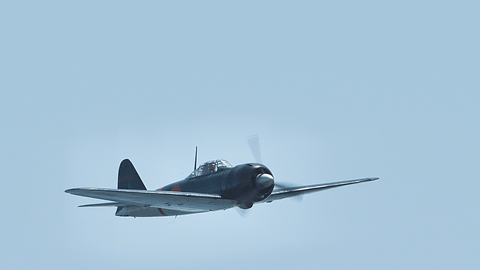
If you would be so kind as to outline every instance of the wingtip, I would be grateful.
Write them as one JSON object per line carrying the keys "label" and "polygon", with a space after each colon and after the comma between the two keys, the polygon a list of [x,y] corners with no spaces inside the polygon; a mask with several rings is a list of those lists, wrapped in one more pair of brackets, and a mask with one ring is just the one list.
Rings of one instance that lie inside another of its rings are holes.
{"label": "wingtip", "polygon": [[63,192],[67,193],[72,194],[74,195],[78,195],[75,193],[79,191],[80,189],[81,191],[81,188],[70,188],[72,189],[68,189]]}

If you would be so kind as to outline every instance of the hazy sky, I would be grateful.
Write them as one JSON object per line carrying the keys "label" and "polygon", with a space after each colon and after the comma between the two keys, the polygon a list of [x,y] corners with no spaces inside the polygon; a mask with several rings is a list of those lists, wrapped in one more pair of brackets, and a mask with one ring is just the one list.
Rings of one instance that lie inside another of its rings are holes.
{"label": "hazy sky", "polygon": [[[479,171],[480,159],[480,1],[403,1],[396,3],[381,1],[189,1],[170,3],[162,1],[5,1],[0,4],[0,156],[1,186],[0,269],[202,269],[320,269],[477,269],[480,265]],[[276,180],[301,185],[379,176],[381,180],[307,195],[301,203],[285,200],[253,207],[245,219],[234,210],[169,218],[115,218],[115,208],[77,209],[77,205],[99,201],[65,194],[63,190],[75,187],[116,187],[118,166],[123,158],[130,158],[148,188],[153,189],[184,178],[193,168],[195,146],[199,146],[199,162],[222,157],[234,165],[254,161],[245,139],[252,134],[259,134],[264,164],[272,170]]]}

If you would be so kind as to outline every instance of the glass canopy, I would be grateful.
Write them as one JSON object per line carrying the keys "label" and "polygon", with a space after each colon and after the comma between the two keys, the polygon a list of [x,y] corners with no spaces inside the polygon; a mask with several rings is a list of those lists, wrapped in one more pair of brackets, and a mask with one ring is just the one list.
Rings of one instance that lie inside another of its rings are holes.
{"label": "glass canopy", "polygon": [[216,159],[218,160],[209,161],[202,164],[194,171],[190,174],[189,178],[191,178],[205,175],[213,173],[219,171],[232,167],[232,166],[228,161],[220,159]]}

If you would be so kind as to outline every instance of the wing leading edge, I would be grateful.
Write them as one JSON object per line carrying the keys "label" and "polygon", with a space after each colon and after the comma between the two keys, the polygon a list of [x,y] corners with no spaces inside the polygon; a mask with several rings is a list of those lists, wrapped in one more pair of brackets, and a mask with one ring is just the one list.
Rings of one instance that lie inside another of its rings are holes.
{"label": "wing leading edge", "polygon": [[273,201],[296,196],[299,196],[328,189],[333,188],[359,183],[377,180],[378,178],[364,178],[360,179],[350,180],[345,181],[329,183],[313,185],[295,187],[278,190],[274,190],[268,198],[261,202],[265,202],[269,203]]}
{"label": "wing leading edge", "polygon": [[87,197],[112,201],[113,203],[98,204],[85,206],[110,206],[133,205],[166,209],[187,212],[199,212],[223,210],[234,207],[234,201],[222,198],[218,195],[196,193],[169,191],[125,190],[117,189],[95,188],[75,188],[64,191],[67,193]]}

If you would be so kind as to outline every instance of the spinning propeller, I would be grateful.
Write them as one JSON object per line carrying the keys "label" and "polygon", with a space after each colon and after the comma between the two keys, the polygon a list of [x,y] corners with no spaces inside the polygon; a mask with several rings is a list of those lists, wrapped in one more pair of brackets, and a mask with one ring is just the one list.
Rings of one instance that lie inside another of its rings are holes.
{"label": "spinning propeller", "polygon": [[[248,137],[247,138],[247,142],[249,146],[256,163],[262,164],[261,153],[259,139],[258,135],[252,135]],[[264,174],[265,175],[259,175],[257,178],[257,183],[263,183],[261,182],[269,183],[271,186],[271,182],[274,181],[273,178],[272,176]],[[294,186],[286,183],[276,183],[274,182],[275,188],[278,190],[287,190]],[[236,207],[238,213],[243,217],[245,217],[247,213],[246,209],[242,209],[238,207]],[[302,196],[296,196],[298,197],[293,197],[295,200],[300,201],[302,200]]]}
{"label": "spinning propeller", "polygon": [[[259,138],[257,134],[247,137],[247,141],[250,147],[252,154],[253,155],[256,162],[262,164],[260,147]],[[294,186],[292,184],[284,183],[275,183],[275,188],[283,190],[286,190]],[[300,200],[301,201],[302,200],[302,196],[298,196],[300,197],[293,197]]]}
{"label": "spinning propeller", "polygon": [[247,138],[248,145],[249,144],[252,154],[256,162],[262,164],[261,158],[261,154],[259,140],[258,135],[252,135]]}

